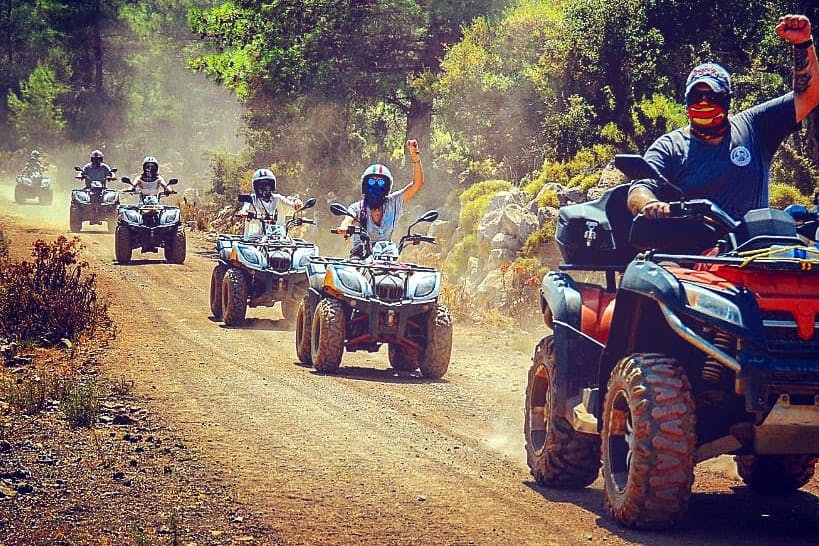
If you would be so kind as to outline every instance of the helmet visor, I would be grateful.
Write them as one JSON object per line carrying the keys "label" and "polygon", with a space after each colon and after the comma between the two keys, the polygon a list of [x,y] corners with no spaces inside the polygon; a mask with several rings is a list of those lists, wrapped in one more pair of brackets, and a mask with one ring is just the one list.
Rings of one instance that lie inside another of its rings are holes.
{"label": "helmet visor", "polygon": [[389,182],[386,178],[379,176],[372,176],[365,179],[366,195],[373,197],[383,197],[388,191]]}

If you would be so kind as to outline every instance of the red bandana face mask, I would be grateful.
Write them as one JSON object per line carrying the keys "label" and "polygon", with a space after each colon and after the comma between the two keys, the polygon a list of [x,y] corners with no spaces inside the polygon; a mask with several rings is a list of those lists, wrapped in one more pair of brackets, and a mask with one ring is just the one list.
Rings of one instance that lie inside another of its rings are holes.
{"label": "red bandana face mask", "polygon": [[729,127],[726,110],[719,104],[704,99],[689,106],[687,112],[692,129],[697,135],[707,139],[721,136],[725,134]]}

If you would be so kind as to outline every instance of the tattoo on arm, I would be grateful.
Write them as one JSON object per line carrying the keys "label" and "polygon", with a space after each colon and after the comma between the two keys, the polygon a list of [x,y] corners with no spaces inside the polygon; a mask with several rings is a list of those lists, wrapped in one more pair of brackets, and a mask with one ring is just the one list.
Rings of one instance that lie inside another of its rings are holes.
{"label": "tattoo on arm", "polygon": [[812,77],[810,71],[808,70],[809,66],[808,53],[807,49],[802,49],[794,48],[793,51],[794,73],[794,93],[799,94],[804,93],[809,88]]}

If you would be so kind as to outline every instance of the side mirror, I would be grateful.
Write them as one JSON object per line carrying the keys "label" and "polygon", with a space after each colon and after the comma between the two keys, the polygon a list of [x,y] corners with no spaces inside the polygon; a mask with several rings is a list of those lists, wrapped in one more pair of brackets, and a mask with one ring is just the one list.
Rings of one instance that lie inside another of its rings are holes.
{"label": "side mirror", "polygon": [[122,183],[131,185],[132,183],[131,179],[130,178],[126,176],[127,177],[121,177],[121,179],[120,179]]}
{"label": "side mirror", "polygon": [[439,215],[438,210],[432,209],[423,214],[422,216],[410,225],[408,229],[408,234],[410,229],[421,222],[432,222],[438,219]]}
{"label": "side mirror", "polygon": [[348,208],[344,206],[337,202],[335,202],[330,204],[329,209],[332,214],[338,216],[348,216],[352,218],[356,217],[350,212]]}
{"label": "side mirror", "polygon": [[311,197],[303,204],[302,209],[303,210],[307,209],[312,208],[316,205],[317,201],[316,197]]}
{"label": "side mirror", "polygon": [[179,182],[177,178],[172,178],[167,181],[167,185],[174,185],[179,183],[177,182]]}
{"label": "side mirror", "polygon": [[82,167],[78,166],[75,165],[74,168],[75,171],[82,172]]}
{"label": "side mirror", "polygon": [[111,168],[110,171],[111,173],[115,173],[119,170],[116,168]]}
{"label": "side mirror", "polygon": [[236,199],[240,202],[245,203],[252,203],[252,199],[251,195],[247,194],[238,194]]}

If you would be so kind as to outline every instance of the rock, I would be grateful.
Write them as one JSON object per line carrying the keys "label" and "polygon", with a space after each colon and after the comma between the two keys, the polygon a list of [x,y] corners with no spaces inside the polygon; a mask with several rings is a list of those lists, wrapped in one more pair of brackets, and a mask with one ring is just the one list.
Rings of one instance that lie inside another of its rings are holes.
{"label": "rock", "polygon": [[435,237],[439,243],[449,242],[452,239],[457,227],[454,222],[445,220],[437,220],[430,225],[427,235]]}

